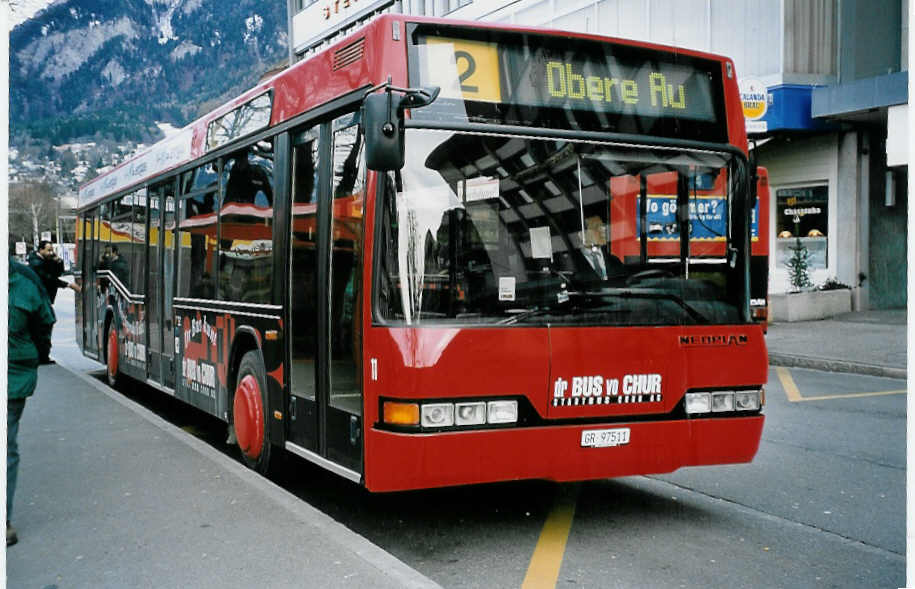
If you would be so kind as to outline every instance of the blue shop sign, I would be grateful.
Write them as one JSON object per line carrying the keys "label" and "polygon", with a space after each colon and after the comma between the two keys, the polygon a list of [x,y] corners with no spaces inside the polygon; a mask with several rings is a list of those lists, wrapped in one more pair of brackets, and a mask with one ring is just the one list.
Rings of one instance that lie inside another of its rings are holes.
{"label": "blue shop sign", "polygon": [[809,85],[784,84],[767,88],[769,104],[764,116],[759,120],[765,122],[768,133],[781,130],[823,131],[831,129],[835,126],[820,119],[814,119],[811,114],[811,105],[814,86]]}
{"label": "blue shop sign", "polygon": [[[723,196],[691,196],[689,204],[690,240],[715,241],[725,241],[727,234],[727,199]],[[680,239],[679,228],[677,221],[677,197],[670,195],[648,195],[646,213],[648,241],[674,241]],[[758,238],[759,202],[758,198],[751,217],[751,236],[754,240]],[[641,219],[636,217],[636,234],[641,235]],[[637,197],[637,207],[641,208],[641,197]]]}

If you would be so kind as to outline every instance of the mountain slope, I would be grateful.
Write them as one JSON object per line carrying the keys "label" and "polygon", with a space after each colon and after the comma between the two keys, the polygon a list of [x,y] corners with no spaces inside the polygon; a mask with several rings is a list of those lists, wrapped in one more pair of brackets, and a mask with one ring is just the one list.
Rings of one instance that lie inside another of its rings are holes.
{"label": "mountain slope", "polygon": [[82,137],[103,136],[118,141],[150,139],[160,133],[153,124],[158,121],[182,126],[200,114],[202,108],[209,108],[254,84],[260,74],[286,56],[285,2],[194,0],[61,0],[15,28],[10,35],[10,121],[13,143],[35,138],[56,145]]}

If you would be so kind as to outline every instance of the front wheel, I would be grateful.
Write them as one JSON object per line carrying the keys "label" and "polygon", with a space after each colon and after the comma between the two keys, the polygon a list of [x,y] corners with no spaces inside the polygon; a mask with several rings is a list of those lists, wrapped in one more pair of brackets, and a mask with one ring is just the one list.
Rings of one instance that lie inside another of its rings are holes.
{"label": "front wheel", "polygon": [[253,349],[243,356],[240,364],[233,404],[233,424],[237,441],[244,463],[250,468],[262,474],[266,474],[270,468],[271,448],[267,431],[267,413],[268,407],[264,365],[259,352]]}
{"label": "front wheel", "polygon": [[107,344],[106,373],[108,385],[115,388],[119,382],[119,357],[118,342],[116,329],[113,321],[109,324],[106,338]]}

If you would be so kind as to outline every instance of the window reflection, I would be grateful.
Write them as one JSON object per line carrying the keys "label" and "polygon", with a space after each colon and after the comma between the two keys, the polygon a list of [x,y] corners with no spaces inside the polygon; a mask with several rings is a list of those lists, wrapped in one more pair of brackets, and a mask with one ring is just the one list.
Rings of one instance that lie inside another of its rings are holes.
{"label": "window reflection", "polygon": [[261,142],[255,146],[244,149],[229,156],[223,168],[225,191],[220,219],[220,299],[268,304],[272,302],[273,228],[273,147],[272,142]]}
{"label": "window reflection", "polygon": [[744,270],[728,257],[730,239],[740,244],[749,223],[734,223],[730,216],[745,211],[746,185],[742,163],[725,154],[684,152],[672,150],[415,130],[407,132],[406,168],[387,177],[382,205],[379,293],[379,313],[383,318],[408,324],[443,323],[524,323],[656,325],[737,322],[741,316]]}

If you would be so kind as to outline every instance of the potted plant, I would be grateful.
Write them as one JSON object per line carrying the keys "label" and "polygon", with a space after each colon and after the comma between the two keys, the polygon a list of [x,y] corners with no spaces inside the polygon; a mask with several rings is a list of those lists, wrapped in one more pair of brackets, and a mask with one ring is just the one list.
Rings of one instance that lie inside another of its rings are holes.
{"label": "potted plant", "polygon": [[773,321],[806,321],[823,319],[851,311],[851,287],[831,277],[818,287],[814,287],[810,275],[809,263],[811,255],[799,238],[791,249],[792,255],[786,263],[791,289],[789,293],[782,295],[774,295],[770,297],[771,313]]}

